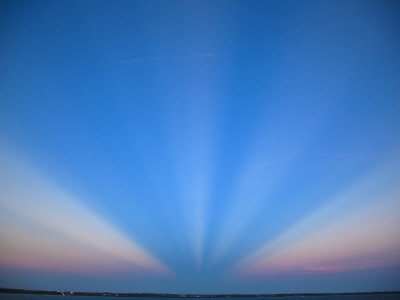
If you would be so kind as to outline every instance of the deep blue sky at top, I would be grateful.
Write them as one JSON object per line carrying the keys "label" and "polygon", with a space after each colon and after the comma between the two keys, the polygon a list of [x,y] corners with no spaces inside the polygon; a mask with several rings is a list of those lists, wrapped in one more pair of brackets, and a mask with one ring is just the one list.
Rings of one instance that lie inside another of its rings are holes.
{"label": "deep blue sky at top", "polygon": [[[2,1],[0,9],[0,138],[36,166],[55,183],[68,191],[167,265],[177,274],[177,281],[189,291],[227,291],[235,287],[219,282],[235,263],[321,206],[331,197],[349,186],[358,178],[398,154],[400,139],[400,65],[399,4],[394,1]],[[349,284],[346,275],[335,277],[322,288],[330,289],[337,284]],[[243,283],[241,292],[253,288],[262,291],[263,285]],[[365,280],[355,289],[367,289]],[[272,288],[279,290],[283,281]]]}

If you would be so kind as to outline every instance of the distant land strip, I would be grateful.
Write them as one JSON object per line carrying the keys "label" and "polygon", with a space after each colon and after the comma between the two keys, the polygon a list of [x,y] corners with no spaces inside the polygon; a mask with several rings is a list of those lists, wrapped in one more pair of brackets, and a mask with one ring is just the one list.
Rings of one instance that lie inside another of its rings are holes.
{"label": "distant land strip", "polygon": [[332,296],[355,295],[379,295],[386,294],[390,295],[395,294],[400,294],[400,291],[386,291],[364,292],[355,292],[333,293],[291,293],[269,294],[180,294],[158,293],[125,293],[103,292],[85,292],[63,291],[55,291],[33,290],[20,289],[0,288],[0,293],[7,294],[27,294],[50,295],[73,296],[89,296],[120,297],[132,297],[155,298],[260,298],[283,297],[293,297],[316,296]]}

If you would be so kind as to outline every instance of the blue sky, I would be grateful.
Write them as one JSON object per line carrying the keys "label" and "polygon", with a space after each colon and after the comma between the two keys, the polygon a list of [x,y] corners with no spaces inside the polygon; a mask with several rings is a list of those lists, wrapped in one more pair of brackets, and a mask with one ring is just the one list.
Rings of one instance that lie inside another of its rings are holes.
{"label": "blue sky", "polygon": [[1,182],[0,285],[19,288],[213,293],[399,290],[400,258],[400,190],[400,64],[399,5],[394,1],[2,1],[0,24],[0,150]]}

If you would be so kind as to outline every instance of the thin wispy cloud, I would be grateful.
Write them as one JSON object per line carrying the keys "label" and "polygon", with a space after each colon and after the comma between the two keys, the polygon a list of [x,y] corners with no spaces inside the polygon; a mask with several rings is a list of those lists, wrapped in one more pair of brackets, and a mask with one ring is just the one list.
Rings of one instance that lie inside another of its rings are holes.
{"label": "thin wispy cloud", "polygon": [[116,61],[116,63],[121,64],[136,64],[149,62],[166,61],[182,61],[186,60],[204,58],[204,59],[209,58],[213,58],[217,56],[215,53],[197,53],[199,54],[195,54],[183,56],[179,56],[175,55],[171,56],[164,56],[144,57],[140,57],[124,60],[120,60]]}
{"label": "thin wispy cloud", "polygon": [[214,53],[201,53],[199,54],[195,54],[190,56],[190,58],[205,58],[216,57],[216,54]]}

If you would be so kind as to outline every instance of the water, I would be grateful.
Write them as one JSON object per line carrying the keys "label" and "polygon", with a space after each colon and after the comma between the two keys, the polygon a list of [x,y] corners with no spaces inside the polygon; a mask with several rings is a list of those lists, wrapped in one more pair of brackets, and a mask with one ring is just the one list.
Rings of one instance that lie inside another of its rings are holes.
{"label": "water", "polygon": [[[229,298],[231,299],[223,298],[207,298],[199,299],[204,300],[264,300],[331,300],[400,300],[400,294],[393,294],[391,295],[351,295],[329,296],[319,296],[287,297],[283,297],[255,298]],[[87,296],[71,296],[49,295],[31,295],[9,294],[0,294],[0,300],[41,300],[39,299],[48,300],[59,300],[63,299],[72,300],[99,300],[116,299],[120,300],[124,299],[147,300],[183,300],[183,298],[150,298],[128,297],[109,297]],[[185,300],[196,299],[194,298],[189,298]]]}

